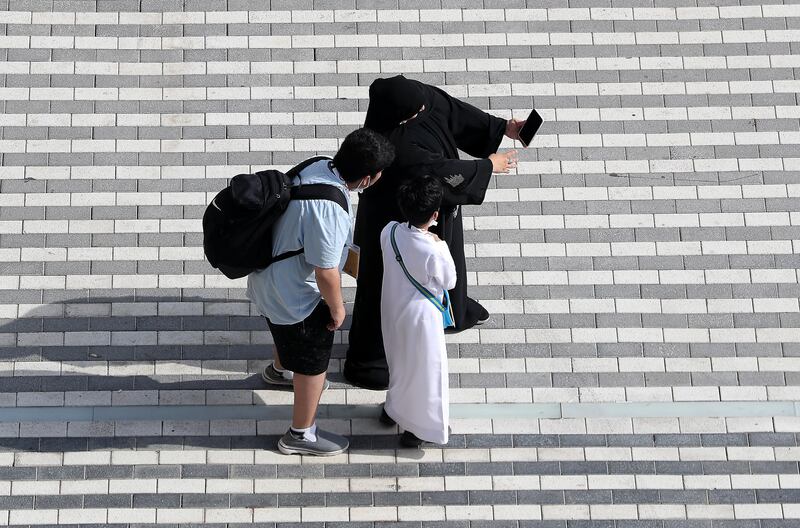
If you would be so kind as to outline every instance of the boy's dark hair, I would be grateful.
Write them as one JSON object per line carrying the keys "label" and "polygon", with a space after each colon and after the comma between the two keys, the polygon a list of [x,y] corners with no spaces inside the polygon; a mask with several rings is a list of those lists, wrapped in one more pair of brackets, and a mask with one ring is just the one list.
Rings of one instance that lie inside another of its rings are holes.
{"label": "boy's dark hair", "polygon": [[405,181],[398,190],[398,204],[405,219],[417,227],[424,225],[430,219],[434,212],[440,210],[443,194],[442,184],[437,177],[429,175],[421,175]]}
{"label": "boy's dark hair", "polygon": [[393,144],[382,135],[369,129],[361,128],[347,134],[332,162],[344,180],[349,183],[357,181],[369,175],[373,176],[385,169],[393,162],[395,156]]}

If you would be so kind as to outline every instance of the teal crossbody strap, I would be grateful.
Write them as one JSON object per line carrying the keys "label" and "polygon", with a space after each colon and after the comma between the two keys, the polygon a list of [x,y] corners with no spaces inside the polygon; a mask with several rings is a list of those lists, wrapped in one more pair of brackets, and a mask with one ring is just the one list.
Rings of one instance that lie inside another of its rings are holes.
{"label": "teal crossbody strap", "polygon": [[398,249],[395,238],[395,231],[399,224],[396,224],[392,226],[390,237],[396,260],[397,260],[406,276],[419,292],[432,303],[433,303],[440,312],[444,313],[447,309],[434,295],[411,276],[404,263]]}

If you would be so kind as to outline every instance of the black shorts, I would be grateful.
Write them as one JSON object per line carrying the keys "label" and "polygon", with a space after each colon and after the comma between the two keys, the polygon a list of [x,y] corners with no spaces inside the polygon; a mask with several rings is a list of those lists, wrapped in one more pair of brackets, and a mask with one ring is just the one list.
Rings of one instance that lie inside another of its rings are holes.
{"label": "black shorts", "polygon": [[288,325],[277,325],[266,319],[272,335],[282,367],[296,373],[310,376],[324,373],[328,368],[333,342],[334,332],[328,330],[327,326],[331,320],[329,307],[322,300],[307,318],[300,322]]}

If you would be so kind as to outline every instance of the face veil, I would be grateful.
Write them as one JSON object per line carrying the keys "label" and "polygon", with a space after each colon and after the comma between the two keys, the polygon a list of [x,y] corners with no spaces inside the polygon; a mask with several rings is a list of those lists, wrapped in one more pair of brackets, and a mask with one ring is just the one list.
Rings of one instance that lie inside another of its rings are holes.
{"label": "face veil", "polygon": [[369,103],[364,126],[378,132],[386,133],[399,126],[400,122],[410,118],[418,112],[422,106],[426,105],[424,87],[419,83],[399,75],[391,78],[376,79],[370,86],[369,93]]}

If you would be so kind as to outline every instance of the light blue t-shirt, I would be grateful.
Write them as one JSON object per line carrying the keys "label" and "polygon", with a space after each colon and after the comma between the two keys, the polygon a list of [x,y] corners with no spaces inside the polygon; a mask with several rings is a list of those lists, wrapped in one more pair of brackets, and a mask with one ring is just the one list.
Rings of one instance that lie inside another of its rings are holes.
{"label": "light blue t-shirt", "polygon": [[343,268],[347,254],[347,248],[352,242],[352,211],[348,189],[336,169],[330,167],[328,159],[311,164],[293,181],[293,185],[319,183],[329,184],[339,188],[347,199],[348,211],[344,210],[338,203],[322,199],[290,201],[286,210],[279,218],[273,227],[273,256],[304,247],[304,253],[275,263],[263,270],[251,273],[248,277],[247,297],[255,304],[259,312],[275,324],[286,325],[298,323],[308,317],[321,299],[313,268]]}

